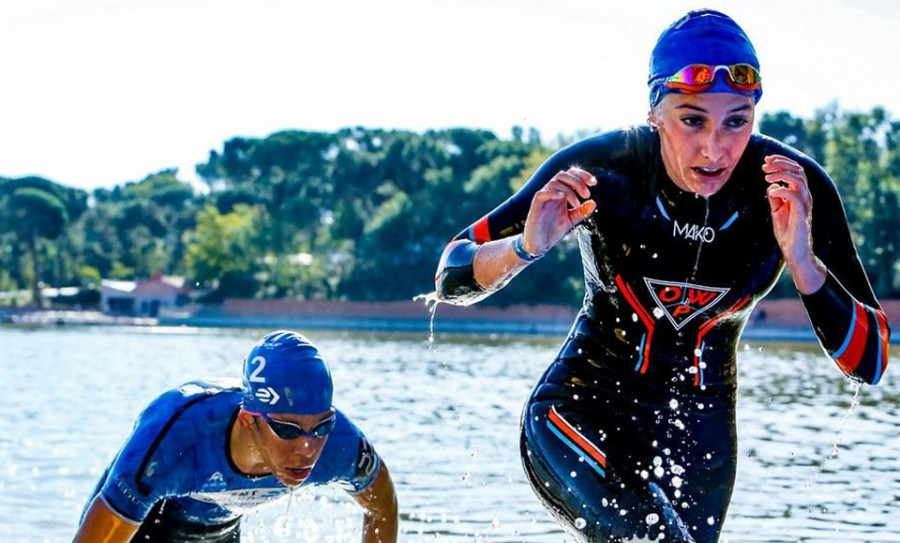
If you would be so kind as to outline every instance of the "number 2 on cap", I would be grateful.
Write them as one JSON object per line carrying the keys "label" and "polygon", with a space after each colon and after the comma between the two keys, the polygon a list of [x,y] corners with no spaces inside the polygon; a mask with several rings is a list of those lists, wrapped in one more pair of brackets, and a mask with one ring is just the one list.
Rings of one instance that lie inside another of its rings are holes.
{"label": "number 2 on cap", "polygon": [[261,356],[257,356],[251,360],[248,364],[258,364],[249,377],[249,382],[256,383],[265,383],[266,379],[260,375],[264,368],[266,364],[266,360]]}

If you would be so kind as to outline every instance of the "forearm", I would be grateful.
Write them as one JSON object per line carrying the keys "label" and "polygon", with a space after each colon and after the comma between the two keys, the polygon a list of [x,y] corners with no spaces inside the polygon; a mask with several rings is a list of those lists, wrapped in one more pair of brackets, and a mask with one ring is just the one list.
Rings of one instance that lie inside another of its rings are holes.
{"label": "forearm", "polygon": [[527,266],[527,262],[518,256],[512,247],[519,235],[481,244],[465,239],[455,240],[446,248],[436,275],[436,292],[441,301],[457,305],[470,305],[488,296],[501,288],[523,269]]}
{"label": "forearm", "polygon": [[99,496],[94,498],[84,518],[82,523],[74,537],[73,543],[126,543],[130,541],[141,525],[128,520],[121,517],[108,508],[103,500]]}
{"label": "forearm", "polygon": [[474,256],[473,268],[475,281],[485,289],[495,291],[501,288],[526,267],[528,263],[517,255],[512,245],[522,235],[518,235],[482,244]]}
{"label": "forearm", "polygon": [[801,262],[795,262],[786,261],[786,265],[799,292],[804,295],[809,295],[819,290],[825,284],[828,272],[821,260],[814,256],[810,256]]}
{"label": "forearm", "polygon": [[396,503],[393,511],[366,512],[363,523],[363,543],[392,543],[396,542],[398,528]]}
{"label": "forearm", "polygon": [[398,525],[398,506],[393,484],[386,466],[383,462],[375,479],[369,487],[354,496],[355,501],[362,506],[365,512],[363,523],[362,537],[363,543],[395,543],[397,539]]}

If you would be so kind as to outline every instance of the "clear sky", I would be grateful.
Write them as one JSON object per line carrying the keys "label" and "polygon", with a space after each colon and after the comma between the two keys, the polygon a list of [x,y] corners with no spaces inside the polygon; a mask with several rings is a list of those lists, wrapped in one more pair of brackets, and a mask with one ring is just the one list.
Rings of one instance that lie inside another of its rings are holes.
{"label": "clear sky", "polygon": [[889,0],[711,0],[704,2],[673,0],[85,0],[0,0],[0,176],[42,175],[63,184],[85,188],[111,187],[168,167],[179,167],[181,179],[194,180],[193,166],[233,136],[262,137],[282,129],[332,130],[353,126],[422,130],[455,126],[487,128],[506,139],[513,125],[538,128],[546,139],[580,130],[607,129],[644,122],[647,111],[646,75],[649,53],[660,31],[691,8],[712,7],[733,16],[756,44],[766,89],[757,114],[783,109],[804,117],[835,99],[843,109],[867,111],[878,104],[900,118],[900,2]]}

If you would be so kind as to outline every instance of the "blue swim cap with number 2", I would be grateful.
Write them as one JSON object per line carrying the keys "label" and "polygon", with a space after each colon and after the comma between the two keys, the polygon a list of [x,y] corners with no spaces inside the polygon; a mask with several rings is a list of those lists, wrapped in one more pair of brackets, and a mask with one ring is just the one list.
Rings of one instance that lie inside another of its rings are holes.
{"label": "blue swim cap with number 2", "polygon": [[309,414],[318,414],[332,409],[333,384],[328,366],[316,347],[303,335],[288,331],[276,331],[268,334],[253,347],[244,363],[242,405],[245,410],[258,413]]}

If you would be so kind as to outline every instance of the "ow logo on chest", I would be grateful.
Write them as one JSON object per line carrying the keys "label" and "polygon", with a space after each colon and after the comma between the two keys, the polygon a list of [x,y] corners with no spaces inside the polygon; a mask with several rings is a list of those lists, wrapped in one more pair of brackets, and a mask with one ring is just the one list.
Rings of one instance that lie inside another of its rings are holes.
{"label": "ow logo on chest", "polygon": [[693,241],[699,241],[708,243],[712,242],[715,238],[716,233],[715,229],[709,226],[701,226],[694,224],[687,223],[682,226],[676,219],[673,223],[673,236],[680,236]]}
{"label": "ow logo on chest", "polygon": [[681,328],[690,321],[715,306],[727,293],[730,289],[712,287],[644,278],[645,282],[654,301],[673,325],[676,330]]}

